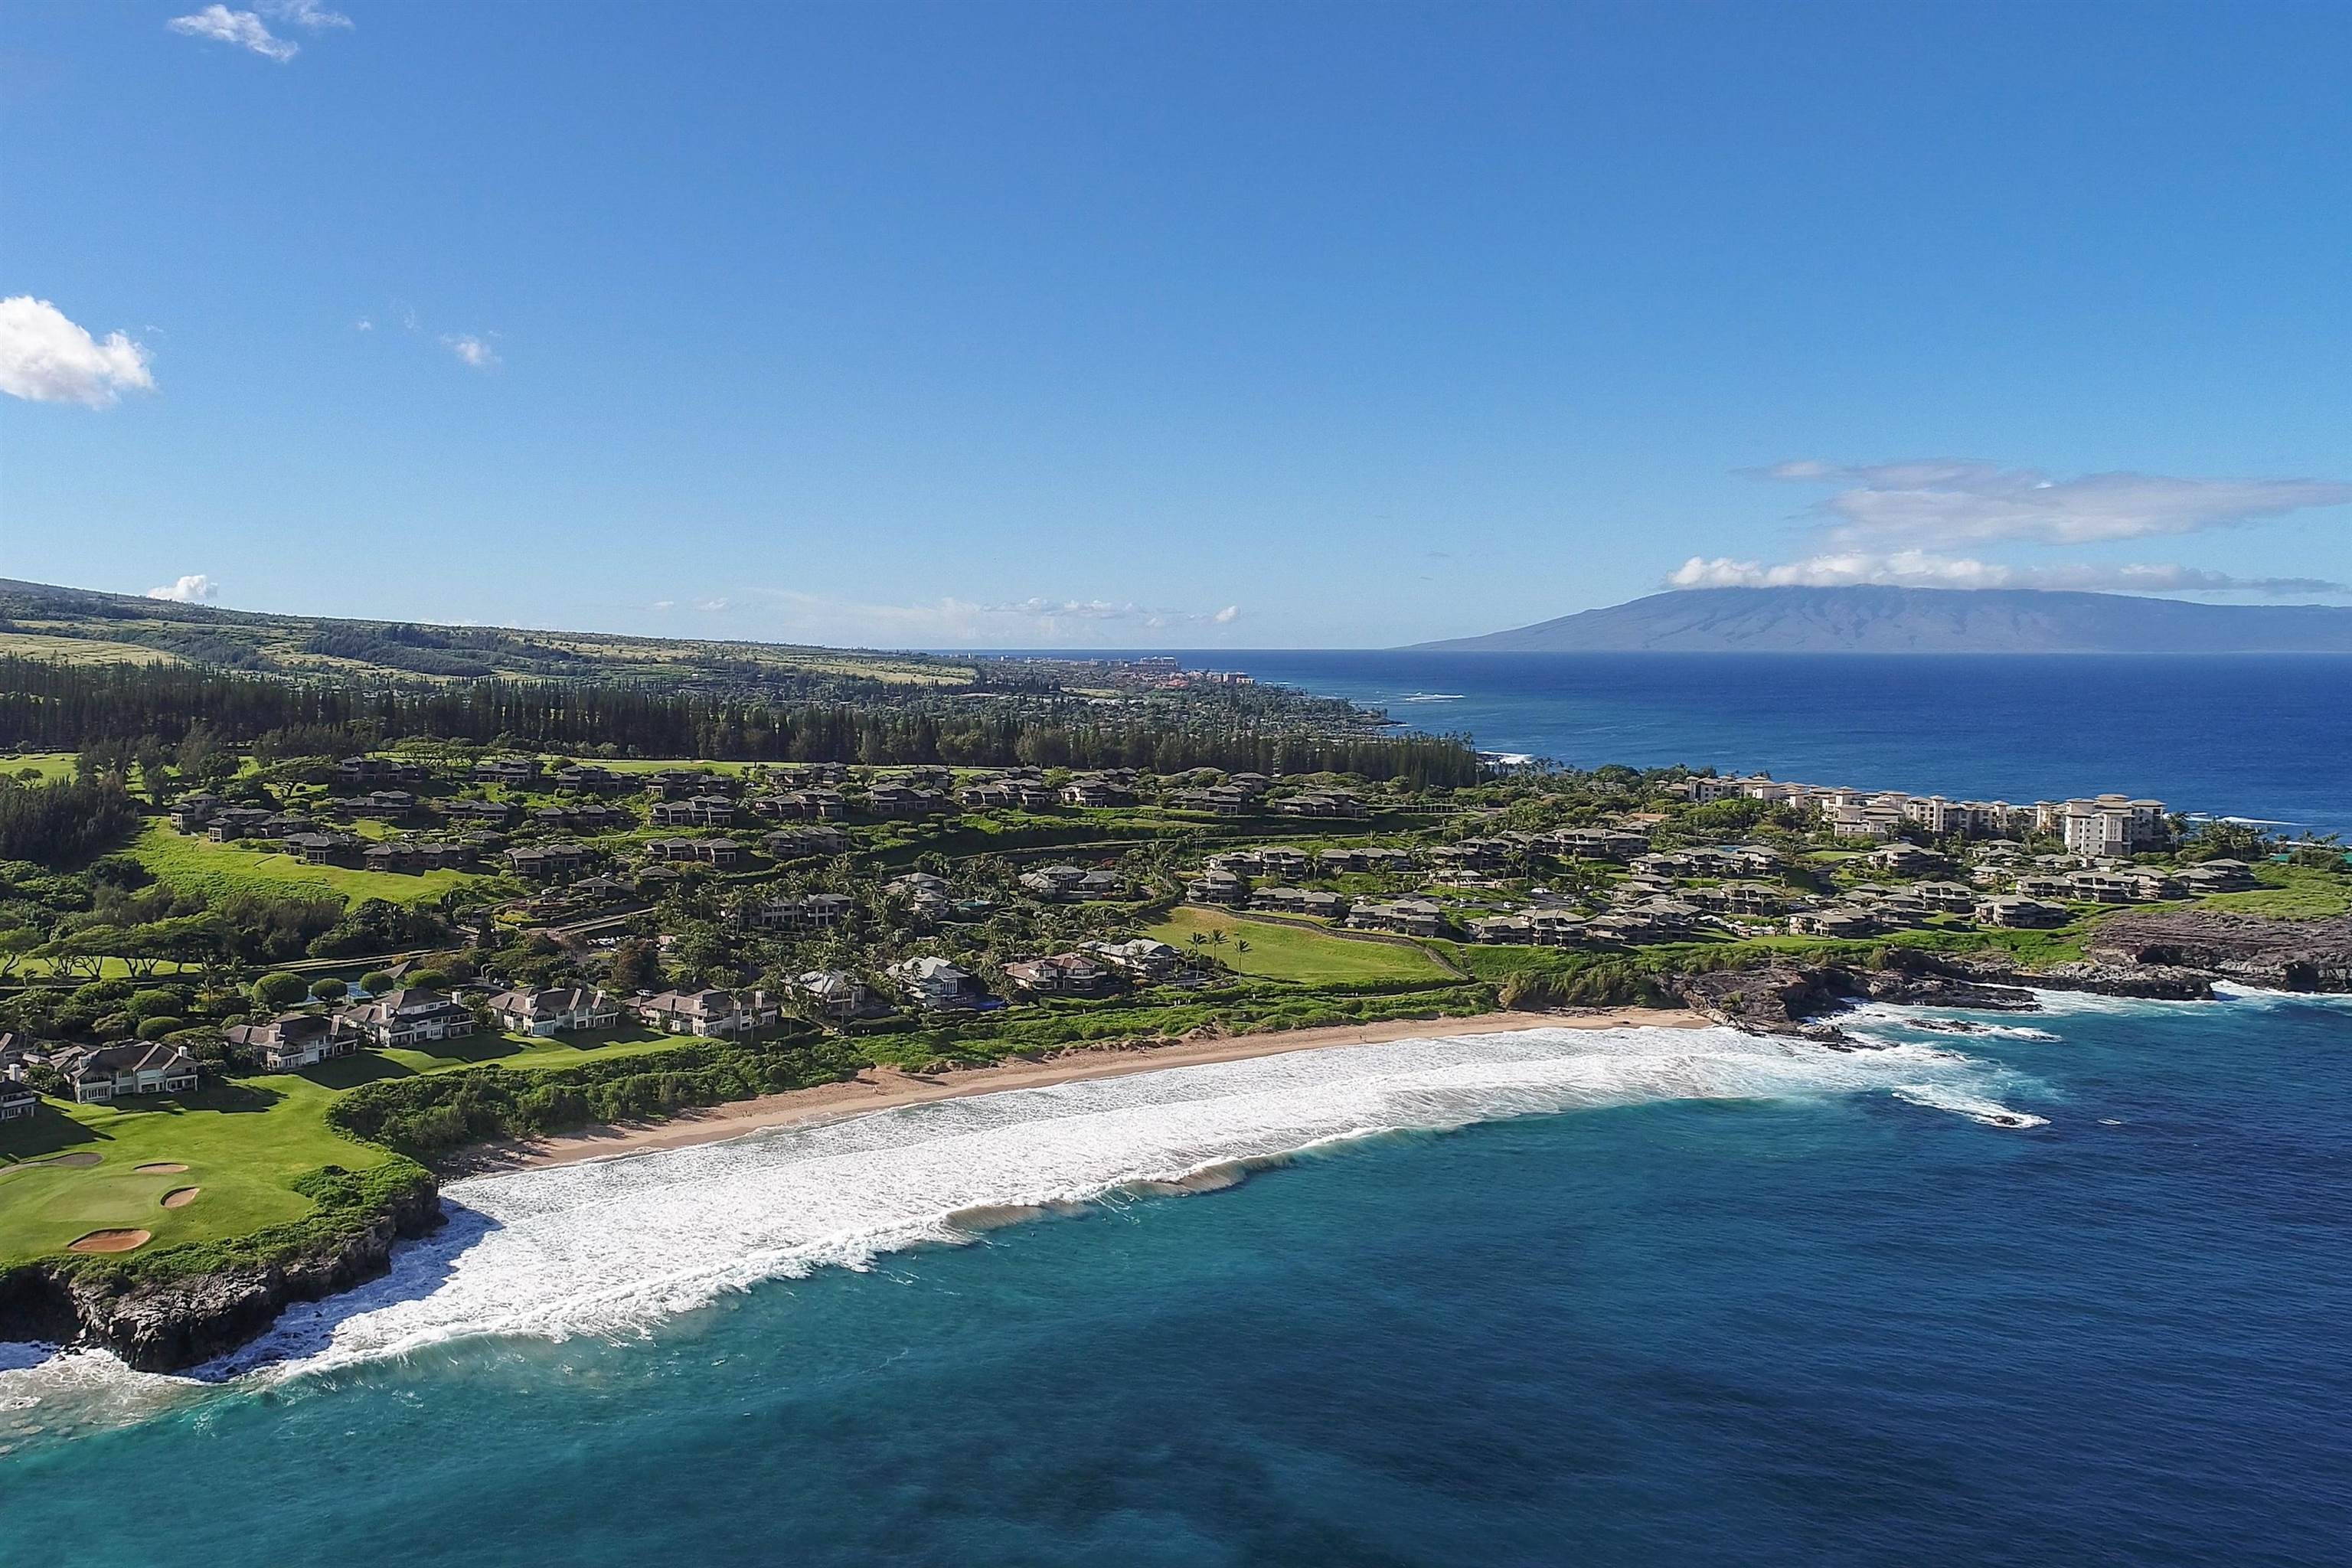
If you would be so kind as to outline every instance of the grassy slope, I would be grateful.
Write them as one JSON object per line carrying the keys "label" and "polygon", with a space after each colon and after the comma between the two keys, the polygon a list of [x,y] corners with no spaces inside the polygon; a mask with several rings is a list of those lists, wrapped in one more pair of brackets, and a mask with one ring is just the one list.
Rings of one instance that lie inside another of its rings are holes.
{"label": "grassy slope", "polygon": [[29,769],[37,775],[37,782],[47,783],[73,778],[76,769],[77,754],[73,752],[24,752],[0,756],[0,773],[17,777]]}
{"label": "grassy slope", "polygon": [[1219,931],[1249,942],[1250,952],[1238,952],[1234,940],[1205,950],[1240,973],[1310,984],[1397,981],[1443,983],[1453,979],[1433,957],[1408,947],[1183,907],[1144,934],[1189,951],[1192,934]]}
{"label": "grassy slope", "polygon": [[291,893],[335,893],[354,903],[373,898],[405,904],[430,901],[457,888],[488,879],[482,874],[443,870],[413,875],[310,865],[289,854],[257,850],[179,834],[159,819],[149,822],[130,847],[152,876],[175,887],[200,889],[212,896],[240,890],[281,895]]}
{"label": "grassy slope", "polygon": [[2270,864],[2256,868],[2255,875],[2262,887],[2243,892],[2212,895],[2198,901],[2199,908],[2289,919],[2317,919],[2352,913],[2352,878],[2309,868]]}

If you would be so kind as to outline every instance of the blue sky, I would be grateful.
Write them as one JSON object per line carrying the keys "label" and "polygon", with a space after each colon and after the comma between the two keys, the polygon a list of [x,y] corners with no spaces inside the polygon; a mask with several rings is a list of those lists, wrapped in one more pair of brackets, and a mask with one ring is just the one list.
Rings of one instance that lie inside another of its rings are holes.
{"label": "blue sky", "polygon": [[2344,603],[2352,523],[2352,5],[607,5],[252,0],[238,5],[48,3],[13,5],[0,32],[8,174],[0,260],[0,574],[251,608],[891,646],[1362,646],[1496,629],[1686,583],[1856,580],[2082,586]]}

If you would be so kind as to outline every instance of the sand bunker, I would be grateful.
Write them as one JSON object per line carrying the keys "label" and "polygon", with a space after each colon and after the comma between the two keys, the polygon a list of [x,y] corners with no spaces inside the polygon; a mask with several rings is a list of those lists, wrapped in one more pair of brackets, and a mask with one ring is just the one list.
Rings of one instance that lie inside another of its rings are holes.
{"label": "sand bunker", "polygon": [[133,1169],[136,1173],[179,1173],[186,1172],[189,1168],[186,1163],[173,1162],[152,1162],[136,1165]]}
{"label": "sand bunker", "polygon": [[78,1152],[51,1157],[29,1163],[44,1165],[66,1167],[85,1167],[98,1165],[102,1158],[99,1153],[90,1152]]}
{"label": "sand bunker", "polygon": [[104,1229],[89,1233],[68,1244],[68,1250],[82,1253],[121,1253],[135,1249],[151,1239],[151,1233],[143,1229]]}
{"label": "sand bunker", "polygon": [[190,1186],[171,1190],[160,1199],[163,1207],[169,1209],[177,1209],[185,1206],[197,1196],[201,1190],[199,1186]]}

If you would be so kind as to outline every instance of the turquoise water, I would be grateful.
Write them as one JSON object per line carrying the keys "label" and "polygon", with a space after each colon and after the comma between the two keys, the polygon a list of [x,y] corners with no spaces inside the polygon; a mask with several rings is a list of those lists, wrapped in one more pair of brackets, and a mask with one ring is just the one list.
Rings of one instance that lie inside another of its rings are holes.
{"label": "turquoise water", "polygon": [[2352,795],[2344,780],[2352,752],[2352,659],[2340,656],[2160,657],[2157,656],[1456,655],[1364,651],[1188,654],[1188,665],[1246,668],[1259,678],[1385,708],[1394,719],[1428,731],[1470,733],[1483,748],[1549,757],[1576,765],[1712,766],[1809,782],[2021,801],[2116,791],[2163,799],[2176,809],[2259,818],[2352,835]]}
{"label": "turquoise water", "polygon": [[[933,1107],[824,1131],[464,1186],[455,1235],[409,1251],[394,1281],[280,1338],[294,1363],[207,1387],[138,1378],[86,1359],[0,1374],[0,1560],[83,1564],[422,1563],[2344,1563],[2352,1529],[2352,1003],[2251,995],[2213,1005],[2078,1001],[1962,1037],[1920,1029],[1925,1015],[1865,1015],[1870,1047],[1845,1053],[1717,1033],[1542,1034],[1326,1052]],[[1248,1179],[1197,1196],[1152,1196],[1126,1178],[1193,1172]],[[1022,1202],[1114,1189],[1016,1224]]]}

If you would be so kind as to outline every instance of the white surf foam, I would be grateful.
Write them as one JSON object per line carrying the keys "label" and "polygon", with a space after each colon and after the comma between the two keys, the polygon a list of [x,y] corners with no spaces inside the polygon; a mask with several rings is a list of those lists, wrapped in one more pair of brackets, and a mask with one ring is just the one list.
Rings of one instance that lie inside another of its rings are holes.
{"label": "white surf foam", "polygon": [[[1003,1216],[1136,1191],[1182,1190],[1224,1173],[1348,1140],[1576,1109],[1675,1099],[1789,1099],[1890,1091],[1946,1110],[1976,1104],[2015,1117],[1990,1096],[2014,1079],[1998,1067],[1923,1042],[1852,1050],[1715,1029],[1622,1028],[1589,1031],[1549,1029],[1316,1050],[942,1101],[697,1147],[455,1182],[445,1190],[453,1222],[444,1234],[400,1249],[391,1276],[336,1300],[290,1311],[263,1342],[200,1374],[210,1379],[263,1369],[272,1377],[331,1369],[472,1336],[625,1336],[754,1283],[833,1267],[863,1268],[890,1250],[967,1240]],[[38,1373],[0,1373],[0,1394]]]}
{"label": "white surf foam", "polygon": [[2049,1125],[2048,1119],[2015,1110],[1994,1100],[1948,1085],[1924,1083],[1895,1086],[1892,1091],[1895,1097],[1917,1105],[1955,1114],[1988,1125],[2020,1130]]}

